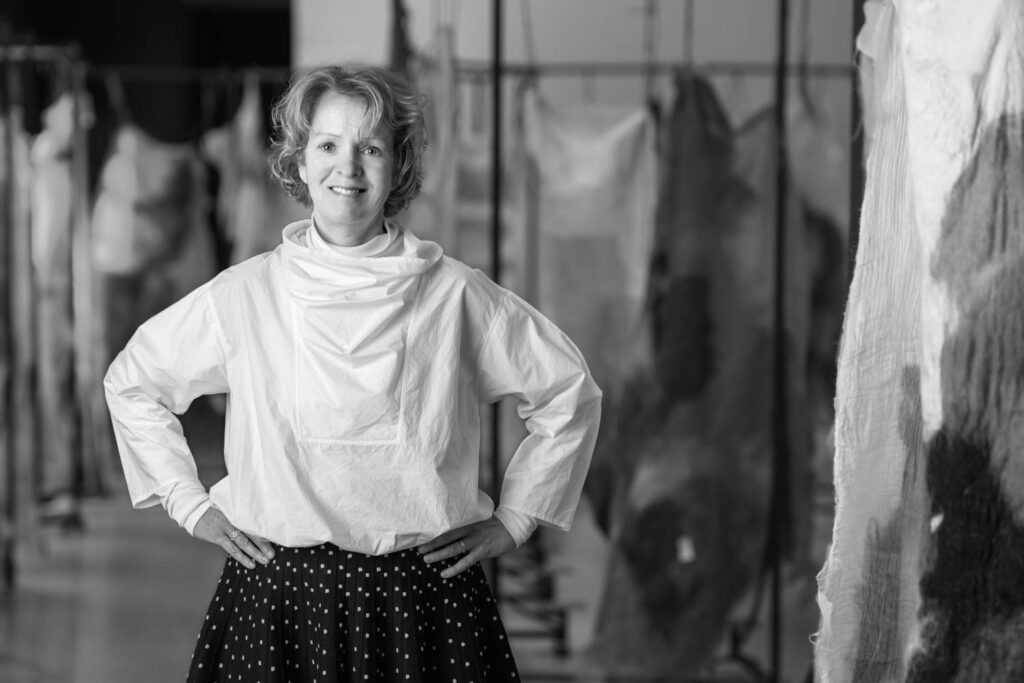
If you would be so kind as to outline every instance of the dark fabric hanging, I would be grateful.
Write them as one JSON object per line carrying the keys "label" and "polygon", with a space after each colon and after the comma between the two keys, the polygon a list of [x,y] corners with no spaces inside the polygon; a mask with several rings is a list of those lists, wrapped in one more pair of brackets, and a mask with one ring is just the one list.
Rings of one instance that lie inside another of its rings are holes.
{"label": "dark fabric hanging", "polygon": [[[645,671],[692,673],[712,660],[729,623],[740,619],[739,603],[752,592],[763,569],[771,487],[774,306],[775,133],[771,110],[761,113],[733,132],[709,83],[687,72],[678,76],[676,105],[663,122],[659,203],[647,314],[651,343],[649,369],[633,377],[621,401],[608,410],[613,416],[600,447],[614,465],[614,487],[604,511],[614,545],[594,651],[611,666],[631,665]],[[787,197],[787,343],[791,489],[810,499],[812,425],[809,418],[807,364],[815,270],[822,238],[808,222],[794,192]],[[809,527],[803,510],[792,515],[786,539],[791,558],[805,551]]]}
{"label": "dark fabric hanging", "polygon": [[36,458],[36,420],[33,376],[37,359],[33,320],[33,288],[31,264],[31,240],[30,211],[32,172],[30,154],[30,137],[25,129],[24,86],[26,70],[23,64],[8,64],[3,75],[6,81],[4,130],[0,136],[0,163],[3,167],[0,185],[6,186],[2,228],[5,233],[9,269],[2,273],[7,280],[9,338],[11,345],[7,350],[5,381],[10,382],[10,406],[3,406],[12,438],[5,443],[13,445],[13,452],[5,453],[8,460],[7,474],[13,481],[5,480],[6,492],[13,495],[13,501],[5,500],[6,504],[13,504],[15,527],[6,531],[17,538],[30,534],[35,526]]}

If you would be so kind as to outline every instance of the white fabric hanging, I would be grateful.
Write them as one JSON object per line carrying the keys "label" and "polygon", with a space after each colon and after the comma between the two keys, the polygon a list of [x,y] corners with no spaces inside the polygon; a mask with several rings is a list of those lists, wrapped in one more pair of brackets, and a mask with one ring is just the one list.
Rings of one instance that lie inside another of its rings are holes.
{"label": "white fabric hanging", "polygon": [[866,64],[862,72],[869,154],[859,250],[845,318],[838,377],[835,474],[837,505],[832,547],[819,579],[822,622],[816,648],[816,669],[821,681],[1013,681],[1024,676],[1019,650],[1022,603],[1017,566],[1024,515],[1024,460],[1019,447],[1024,434],[1019,417],[1024,391],[1021,379],[1024,275],[1024,206],[1020,189],[1024,182],[1024,5],[1014,0],[951,1],[874,0],[866,5],[867,23],[857,41]]}
{"label": "white fabric hanging", "polygon": [[570,110],[555,110],[533,90],[525,95],[524,108],[526,144],[539,173],[538,241],[539,275],[539,307],[578,343],[600,385],[613,392],[643,351],[635,341],[640,328],[653,237],[657,182],[654,121],[647,108],[581,105]]}

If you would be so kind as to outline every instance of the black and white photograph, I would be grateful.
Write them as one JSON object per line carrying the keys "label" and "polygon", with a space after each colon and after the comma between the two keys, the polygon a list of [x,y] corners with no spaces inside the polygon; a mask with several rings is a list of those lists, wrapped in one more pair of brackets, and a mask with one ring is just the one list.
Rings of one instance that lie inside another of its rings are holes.
{"label": "black and white photograph", "polygon": [[0,7],[0,681],[7,683],[993,683],[1024,682],[1024,2],[993,0],[5,0]]}

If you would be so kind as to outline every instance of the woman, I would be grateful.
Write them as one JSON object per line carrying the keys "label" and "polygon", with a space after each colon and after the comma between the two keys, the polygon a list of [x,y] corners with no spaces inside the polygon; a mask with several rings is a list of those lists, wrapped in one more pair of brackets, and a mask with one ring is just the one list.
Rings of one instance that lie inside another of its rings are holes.
{"label": "woman", "polygon": [[[285,226],[280,247],[231,268],[142,325],[108,371],[105,386],[133,506],[162,505],[194,537],[222,546],[229,555],[193,657],[188,681],[498,681],[518,678],[507,640],[479,561],[502,554],[525,541],[538,523],[569,529],[597,434],[601,395],[577,349],[559,330],[526,303],[391,220],[417,194],[422,184],[421,157],[425,144],[421,99],[398,76],[374,67],[323,67],[299,76],[275,107],[274,174],[292,196],[312,207],[312,219]],[[514,395],[529,432],[506,469],[498,509],[478,487],[480,405]],[[226,392],[225,478],[205,492],[176,417],[199,395]]]}

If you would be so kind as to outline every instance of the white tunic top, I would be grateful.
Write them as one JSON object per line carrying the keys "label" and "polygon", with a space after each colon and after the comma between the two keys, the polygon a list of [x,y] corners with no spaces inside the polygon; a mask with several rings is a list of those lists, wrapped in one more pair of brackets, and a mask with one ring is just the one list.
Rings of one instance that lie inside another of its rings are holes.
{"label": "white tunic top", "polygon": [[[480,406],[512,395],[529,432],[507,467],[501,491],[501,507],[567,530],[577,506],[596,437],[601,395],[574,344],[536,310],[480,273],[442,254],[440,247],[394,225],[374,256],[314,247],[308,219],[286,226],[280,248],[233,267],[142,325],[108,370],[105,386],[133,506],[143,507],[167,501],[170,514],[189,529],[212,502],[239,529],[288,547],[329,543],[372,555],[415,546],[448,530],[491,517],[495,505],[479,488]],[[226,476],[207,493],[197,478],[196,467],[176,418],[198,395],[228,392],[225,441]]]}

